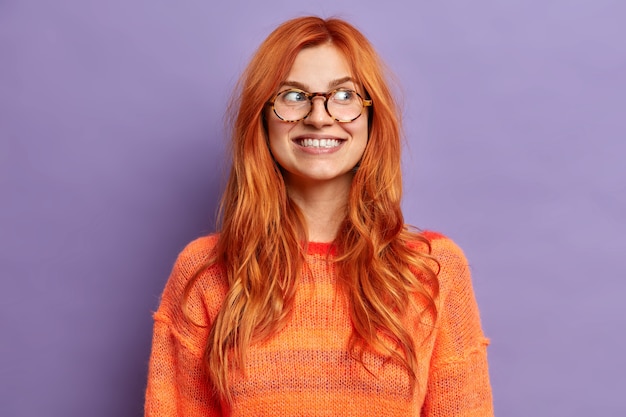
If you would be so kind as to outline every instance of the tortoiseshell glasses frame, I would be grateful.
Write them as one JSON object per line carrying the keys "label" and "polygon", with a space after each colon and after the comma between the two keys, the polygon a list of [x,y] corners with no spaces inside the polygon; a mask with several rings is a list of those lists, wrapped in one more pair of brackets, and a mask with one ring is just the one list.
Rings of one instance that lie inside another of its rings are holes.
{"label": "tortoiseshell glasses frame", "polygon": [[[373,105],[372,99],[363,99],[361,95],[353,90],[345,88],[340,88],[327,92],[309,92],[294,88],[290,88],[278,92],[267,104],[272,106],[273,113],[281,120],[290,123],[295,123],[307,118],[311,113],[313,108],[313,104],[312,100],[316,97],[322,97],[324,100],[324,107],[327,114],[334,120],[341,123],[348,123],[357,119],[362,115],[365,108]],[[286,117],[285,113],[295,112],[296,117]],[[337,117],[333,113],[341,112],[342,106],[344,114]],[[331,109],[329,109],[329,101],[331,104]],[[276,102],[282,98],[282,102]],[[290,104],[286,100],[292,100]],[[294,98],[289,98],[291,94]],[[341,104],[340,101],[346,101]]]}

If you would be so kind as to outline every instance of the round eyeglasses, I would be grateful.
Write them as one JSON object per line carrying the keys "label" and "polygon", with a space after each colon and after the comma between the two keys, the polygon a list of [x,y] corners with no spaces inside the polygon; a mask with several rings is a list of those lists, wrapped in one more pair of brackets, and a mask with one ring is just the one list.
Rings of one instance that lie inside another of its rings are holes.
{"label": "round eyeglasses", "polygon": [[354,90],[341,88],[325,93],[320,92],[312,93],[297,89],[289,89],[279,92],[267,103],[272,105],[273,111],[280,120],[287,122],[297,122],[308,117],[312,110],[312,99],[316,97],[323,97],[325,109],[329,116],[338,122],[345,123],[353,121],[360,117],[365,107],[372,106],[372,100],[365,100]]}

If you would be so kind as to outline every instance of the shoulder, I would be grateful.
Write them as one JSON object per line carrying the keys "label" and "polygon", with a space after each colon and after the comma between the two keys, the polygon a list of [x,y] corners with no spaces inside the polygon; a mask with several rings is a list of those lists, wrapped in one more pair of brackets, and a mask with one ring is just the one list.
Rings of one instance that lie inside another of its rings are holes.
{"label": "shoulder", "polygon": [[[179,310],[181,302],[185,296],[186,291],[189,291],[189,300],[198,304],[204,302],[205,295],[217,292],[225,283],[223,269],[219,263],[211,263],[219,237],[218,235],[210,235],[195,239],[186,245],[177,257],[161,297],[159,312],[171,314]],[[189,284],[194,279],[193,285]]]}
{"label": "shoulder", "polygon": [[413,232],[411,239],[408,240],[408,247],[422,254],[426,254],[441,264],[445,264],[448,267],[464,268],[467,264],[467,261],[464,252],[452,239],[441,233],[428,230],[425,231]]}
{"label": "shoulder", "polygon": [[[447,236],[438,232],[430,231],[424,231],[419,234],[427,243],[428,248],[422,252],[428,253],[432,260],[431,266],[437,273],[437,277],[439,285],[439,292],[440,296],[445,298],[449,291],[459,285],[463,286],[470,285],[470,269],[468,261],[463,250],[454,240]],[[427,244],[421,243],[425,246]]]}
{"label": "shoulder", "polygon": [[422,231],[422,236],[428,240],[431,250],[430,254],[440,263],[443,269],[444,264],[448,268],[459,269],[463,269],[467,268],[468,264],[466,257],[461,247],[449,237],[440,233],[432,231]]}
{"label": "shoulder", "polygon": [[174,265],[174,271],[182,278],[195,274],[195,272],[211,258],[217,244],[219,236],[216,233],[211,235],[205,236],[196,239],[187,244],[179,254]]}

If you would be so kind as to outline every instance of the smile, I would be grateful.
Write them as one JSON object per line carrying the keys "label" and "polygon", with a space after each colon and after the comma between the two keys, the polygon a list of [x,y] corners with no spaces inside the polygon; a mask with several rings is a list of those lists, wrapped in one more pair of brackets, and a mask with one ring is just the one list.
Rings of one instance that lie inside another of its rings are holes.
{"label": "smile", "polygon": [[310,148],[334,148],[339,146],[342,142],[341,140],[329,138],[327,139],[314,139],[305,138],[301,139],[297,139],[296,142],[299,146]]}

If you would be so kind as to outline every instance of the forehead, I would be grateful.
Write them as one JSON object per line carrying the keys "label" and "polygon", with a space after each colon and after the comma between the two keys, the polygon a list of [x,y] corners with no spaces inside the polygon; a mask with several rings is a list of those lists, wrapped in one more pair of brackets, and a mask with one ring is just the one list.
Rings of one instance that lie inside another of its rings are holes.
{"label": "forehead", "polygon": [[[348,60],[338,48],[331,44],[324,44],[305,48],[298,53],[290,70],[287,75],[285,82],[293,81],[308,87],[309,91],[323,91],[333,84],[335,81],[352,77],[352,72]],[[347,81],[348,84],[354,83]]]}

